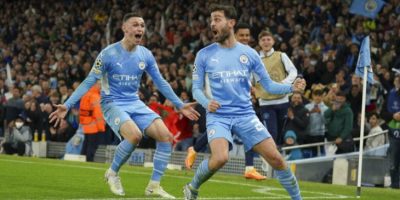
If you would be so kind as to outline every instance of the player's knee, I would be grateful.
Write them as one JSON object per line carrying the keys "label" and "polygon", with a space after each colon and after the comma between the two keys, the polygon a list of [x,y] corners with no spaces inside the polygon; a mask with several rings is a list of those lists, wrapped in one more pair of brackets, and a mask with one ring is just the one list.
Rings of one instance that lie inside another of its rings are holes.
{"label": "player's knee", "polygon": [[158,140],[161,142],[171,142],[171,144],[173,140],[173,136],[169,131],[168,133],[164,133],[159,136]]}
{"label": "player's knee", "polygon": [[211,170],[216,170],[223,167],[228,161],[229,157],[228,154],[221,154],[213,156],[214,164],[215,162],[214,166],[210,166]]}
{"label": "player's knee", "polygon": [[270,163],[273,168],[278,170],[282,170],[286,168],[286,164],[282,156],[277,155],[270,158]]}
{"label": "player's knee", "polygon": [[133,133],[129,133],[131,134],[127,134],[124,139],[125,139],[129,142],[133,144],[137,144],[141,141],[142,137],[142,135],[141,134]]}

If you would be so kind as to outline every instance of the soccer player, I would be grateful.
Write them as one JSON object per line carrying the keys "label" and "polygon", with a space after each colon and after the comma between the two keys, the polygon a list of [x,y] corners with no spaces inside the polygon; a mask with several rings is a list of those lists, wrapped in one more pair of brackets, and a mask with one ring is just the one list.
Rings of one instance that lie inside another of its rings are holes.
{"label": "soccer player", "polygon": [[193,96],[207,111],[207,131],[211,152],[210,158],[202,161],[197,170],[191,182],[184,186],[183,190],[185,199],[197,199],[199,187],[228,161],[228,154],[229,148],[232,143],[232,133],[238,135],[243,142],[246,151],[252,149],[263,157],[275,170],[278,180],[287,191],[293,200],[302,200],[297,181],[278,151],[274,142],[267,130],[256,116],[250,98],[251,80],[250,76],[253,72],[257,75],[257,79],[267,91],[276,94],[282,94],[294,91],[302,91],[305,87],[305,79],[296,79],[293,85],[277,83],[271,80],[257,52],[248,46],[237,42],[234,36],[233,29],[235,25],[237,16],[235,9],[231,6],[223,5],[212,5],[210,9],[211,13],[211,28],[216,42],[204,48],[198,52],[193,70]]}
{"label": "soccer player", "polygon": [[138,92],[140,81],[144,72],[150,75],[157,87],[166,98],[172,101],[182,114],[192,120],[197,120],[199,115],[193,108],[196,103],[189,103],[185,104],[178,98],[169,85],[162,77],[160,73],[154,57],[148,49],[140,45],[143,36],[145,31],[145,22],[141,15],[137,13],[129,13],[124,16],[123,21],[122,28],[124,36],[122,40],[107,47],[100,52],[88,76],[66,102],[62,105],[56,105],[57,109],[50,116],[51,122],[55,121],[56,126],[71,107],[79,100],[98,79],[101,79],[102,84],[101,89],[101,105],[105,120],[119,138],[121,136],[125,139],[118,145],[110,168],[106,171],[105,176],[112,192],[117,195],[125,195],[118,172],[123,164],[127,161],[144,134],[153,138],[157,141],[156,150],[154,157],[154,169],[149,183],[145,191],[145,195],[174,199],[175,197],[164,191],[160,185],[160,180],[163,175],[171,155],[171,146],[172,136],[160,117],[151,110],[139,99]]}
{"label": "soccer player", "polygon": [[[187,156],[185,160],[185,164],[186,168],[191,169],[195,161],[197,156],[197,152],[202,149],[206,146],[208,142],[207,139],[207,134],[202,134],[197,140],[193,147],[189,147]],[[266,178],[266,177],[260,174],[254,167],[254,160],[255,154],[252,150],[248,150],[250,151],[245,152],[245,170],[244,177],[248,179],[263,180],[267,179]],[[251,31],[250,33],[251,29],[250,25],[243,23],[238,23],[235,27],[235,37],[237,41],[248,46],[251,38]],[[234,137],[238,137],[235,134]]]}

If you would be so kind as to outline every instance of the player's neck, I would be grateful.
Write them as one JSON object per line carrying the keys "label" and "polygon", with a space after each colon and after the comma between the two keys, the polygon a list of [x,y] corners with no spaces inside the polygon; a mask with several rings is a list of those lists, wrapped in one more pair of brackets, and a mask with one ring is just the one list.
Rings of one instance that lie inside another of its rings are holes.
{"label": "player's neck", "polygon": [[219,43],[221,47],[226,48],[231,48],[235,46],[237,41],[232,33],[226,40],[220,43]]}
{"label": "player's neck", "polygon": [[125,38],[124,37],[121,41],[121,44],[124,49],[129,52],[132,51],[134,51],[137,45],[131,42],[130,42]]}

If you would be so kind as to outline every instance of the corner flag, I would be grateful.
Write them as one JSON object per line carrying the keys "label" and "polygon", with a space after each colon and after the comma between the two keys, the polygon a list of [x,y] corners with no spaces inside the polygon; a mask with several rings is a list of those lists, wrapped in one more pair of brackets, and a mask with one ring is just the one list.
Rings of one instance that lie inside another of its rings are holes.
{"label": "corner flag", "polygon": [[374,19],[386,3],[382,0],[353,0],[349,12],[355,14],[364,16],[370,18]]}
{"label": "corner flag", "polygon": [[365,36],[363,40],[360,48],[359,55],[356,67],[355,72],[356,75],[362,78],[364,73],[364,69],[367,68],[368,72],[368,83],[373,84],[374,82],[373,73],[371,65],[370,47],[370,43],[369,36]]}

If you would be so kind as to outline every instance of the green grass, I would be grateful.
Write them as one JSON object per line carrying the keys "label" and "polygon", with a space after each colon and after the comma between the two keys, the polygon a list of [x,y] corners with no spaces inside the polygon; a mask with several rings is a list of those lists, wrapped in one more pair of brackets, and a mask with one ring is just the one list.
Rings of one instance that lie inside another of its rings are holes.
{"label": "green grass", "polygon": [[[149,199],[144,194],[144,190],[147,184],[151,174],[151,168],[124,166],[121,170],[121,174],[122,182],[126,192],[126,196],[122,198],[113,195],[106,184],[103,179],[104,172],[108,168],[109,164],[91,163],[86,163],[47,159],[32,158],[0,155],[0,199],[114,199]],[[268,180],[260,182],[250,180],[246,180],[240,176],[223,174],[219,173],[201,187],[199,199],[270,199],[274,200],[283,199],[289,199],[288,194],[284,191],[276,180]],[[300,182],[300,185],[304,199],[322,199],[326,200],[341,199],[355,199],[356,186],[340,186],[307,182]],[[182,189],[183,185],[190,181],[194,172],[180,171],[167,171],[162,181],[163,188],[178,198],[182,199]],[[370,200],[383,200],[400,199],[400,190],[396,190],[380,188],[362,188],[362,195],[361,199]]]}

